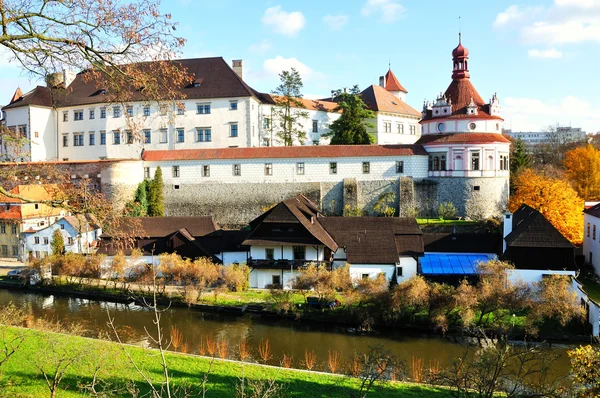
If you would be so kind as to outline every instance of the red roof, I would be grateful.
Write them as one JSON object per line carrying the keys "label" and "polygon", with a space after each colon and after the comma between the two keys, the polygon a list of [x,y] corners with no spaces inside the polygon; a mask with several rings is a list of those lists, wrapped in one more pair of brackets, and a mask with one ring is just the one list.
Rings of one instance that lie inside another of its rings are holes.
{"label": "red roof", "polygon": [[419,145],[325,145],[321,146],[293,146],[271,147],[239,148],[190,149],[184,150],[156,150],[144,151],[142,158],[146,161],[192,160],[233,159],[263,159],[286,158],[331,158],[348,157],[395,156],[428,155],[426,151]]}
{"label": "red roof", "polygon": [[20,220],[22,217],[21,210],[21,206],[10,206],[10,210],[6,210],[5,206],[0,212],[0,219],[4,219],[2,220],[9,219]]}
{"label": "red roof", "polygon": [[501,134],[489,133],[460,133],[456,134],[423,134],[416,144],[425,145],[450,144],[467,144],[507,143],[511,142]]}
{"label": "red roof", "polygon": [[385,76],[385,89],[389,91],[401,91],[406,93],[408,92],[400,83],[392,71],[389,69]]}

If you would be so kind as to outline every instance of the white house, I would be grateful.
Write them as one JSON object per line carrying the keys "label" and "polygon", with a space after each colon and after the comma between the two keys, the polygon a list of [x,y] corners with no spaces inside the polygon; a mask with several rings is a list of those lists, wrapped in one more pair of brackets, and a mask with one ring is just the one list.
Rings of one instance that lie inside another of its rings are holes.
{"label": "white house", "polygon": [[600,276],[600,203],[584,210],[584,224],[583,253],[588,264],[593,266],[596,274]]}

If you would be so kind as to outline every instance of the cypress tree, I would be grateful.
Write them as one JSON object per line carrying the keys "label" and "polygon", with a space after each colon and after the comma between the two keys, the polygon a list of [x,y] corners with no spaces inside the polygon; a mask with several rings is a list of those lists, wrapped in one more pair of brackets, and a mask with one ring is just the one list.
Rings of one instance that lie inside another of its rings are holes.
{"label": "cypress tree", "polygon": [[52,236],[52,240],[50,244],[52,250],[52,254],[55,255],[60,255],[64,254],[65,250],[64,239],[60,229],[58,229],[53,232]]}
{"label": "cypress tree", "polygon": [[153,217],[164,216],[164,203],[163,188],[162,171],[159,165],[156,171],[154,177],[152,181],[148,183],[149,187],[148,204],[148,215]]}

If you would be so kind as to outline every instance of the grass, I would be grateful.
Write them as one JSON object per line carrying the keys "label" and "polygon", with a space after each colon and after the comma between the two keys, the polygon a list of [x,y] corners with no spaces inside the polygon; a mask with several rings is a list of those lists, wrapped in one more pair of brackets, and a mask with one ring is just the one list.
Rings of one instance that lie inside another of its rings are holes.
{"label": "grass", "polygon": [[447,220],[436,218],[431,219],[421,218],[417,218],[416,220],[418,225],[434,224],[457,225],[474,225],[480,223],[480,221],[466,220]]}
{"label": "grass", "polygon": [[581,275],[577,279],[583,286],[584,291],[588,294],[590,298],[591,298],[598,303],[600,303],[600,284],[592,271],[584,272],[582,271]]}
{"label": "grass", "polygon": [[[25,342],[1,369],[0,390],[2,396],[31,397],[50,396],[49,392],[42,375],[33,364],[45,365],[49,371],[56,362],[52,358],[60,358],[64,353],[68,357],[82,355],[67,371],[58,392],[58,397],[74,397],[85,396],[82,387],[90,383],[94,368],[100,367],[99,378],[108,386],[114,387],[123,385],[128,382],[134,382],[142,395],[148,392],[148,387],[126,358],[120,346],[110,342],[20,328],[6,327],[7,338],[22,332],[26,337]],[[349,397],[357,391],[359,383],[357,379],[332,375],[256,365],[229,361],[215,360],[208,378],[206,398],[234,398],[236,387],[242,374],[248,379],[256,380],[275,379],[285,387],[287,397]],[[197,390],[212,362],[209,358],[172,353],[166,353],[172,385]],[[369,395],[383,398],[400,397],[451,397],[449,390],[414,384],[389,382],[376,386]],[[162,379],[158,351],[128,346],[127,350],[140,368],[144,370],[155,383]],[[109,396],[131,396],[131,392],[110,392]]]}

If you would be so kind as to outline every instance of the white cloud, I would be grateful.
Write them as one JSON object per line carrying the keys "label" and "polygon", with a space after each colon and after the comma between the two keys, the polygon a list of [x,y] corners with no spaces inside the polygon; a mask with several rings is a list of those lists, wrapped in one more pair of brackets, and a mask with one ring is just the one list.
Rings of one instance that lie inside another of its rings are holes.
{"label": "white cloud", "polygon": [[555,59],[560,58],[564,55],[562,52],[555,49],[540,50],[538,49],[531,49],[528,51],[528,55],[531,59],[532,58]]}
{"label": "white cloud", "polygon": [[368,16],[375,14],[380,14],[382,22],[387,23],[391,23],[399,19],[402,14],[406,11],[406,8],[400,4],[397,0],[367,0],[362,9],[361,12],[363,15]]}
{"label": "white cloud", "polygon": [[577,43],[589,41],[595,41],[600,42],[600,20],[596,23],[586,23],[583,21],[572,20],[568,21],[554,23],[544,22],[536,22],[531,25],[524,27],[521,31],[521,38],[524,43],[542,43],[551,45],[571,43]]}
{"label": "white cloud", "polygon": [[267,9],[261,20],[265,25],[269,26],[277,33],[279,33],[289,37],[294,37],[305,25],[305,18],[302,12],[297,11],[293,12],[287,12],[283,10],[281,6],[276,6]]}
{"label": "white cloud", "polygon": [[493,24],[494,27],[498,28],[520,22],[529,18],[537,14],[543,10],[543,7],[523,7],[516,5],[510,5],[505,11],[498,13],[495,20]]}
{"label": "white cloud", "polygon": [[348,16],[344,15],[325,15],[327,16],[323,17],[323,22],[329,26],[331,30],[340,30],[343,26],[347,24],[349,19]]}
{"label": "white cloud", "polygon": [[570,125],[583,128],[586,132],[593,132],[597,131],[600,124],[600,106],[592,104],[580,98],[573,96],[568,96],[559,101],[550,101],[546,102],[535,98],[523,98],[507,97],[503,102],[503,107],[502,111],[505,119],[505,127],[514,131],[538,131],[545,126],[557,123],[564,125]]}
{"label": "white cloud", "polygon": [[252,44],[247,51],[258,54],[263,54],[267,52],[272,47],[270,42],[266,40],[262,40],[261,42]]}
{"label": "white cloud", "polygon": [[302,62],[295,58],[285,58],[279,55],[274,58],[266,59],[263,64],[263,67],[265,74],[271,77],[277,77],[283,70],[289,70],[293,67],[298,71],[304,81],[308,81],[323,77],[323,74],[317,72]]}

